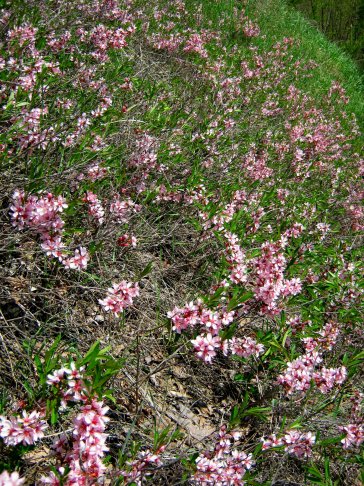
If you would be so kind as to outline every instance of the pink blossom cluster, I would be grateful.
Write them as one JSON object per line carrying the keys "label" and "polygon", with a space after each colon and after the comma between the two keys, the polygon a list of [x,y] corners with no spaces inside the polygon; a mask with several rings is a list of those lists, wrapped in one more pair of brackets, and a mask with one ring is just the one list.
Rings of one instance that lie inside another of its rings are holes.
{"label": "pink blossom cluster", "polygon": [[[248,208],[245,205],[249,207],[249,211],[251,214],[253,204],[257,202],[256,198],[254,194],[248,199],[245,191],[236,191],[234,194],[231,202],[223,205],[219,209],[211,218],[207,212],[201,212],[200,216],[203,222],[203,227],[206,232],[218,231],[222,232],[224,236],[228,241],[227,248],[228,252],[232,252],[231,256],[233,260],[236,259],[236,263],[239,263],[239,257],[233,255],[235,251],[234,246],[238,244],[238,240],[235,234],[225,230],[225,224],[230,222],[238,211],[242,209],[248,212]],[[201,201],[206,206],[210,202],[206,195],[206,194],[201,193],[200,197],[196,200]]]}
{"label": "pink blossom cluster", "polygon": [[242,78],[237,76],[233,76],[231,77],[227,77],[221,81],[219,85],[220,89],[217,94],[216,97],[217,102],[221,105],[224,105],[230,100],[238,98],[242,93],[241,84],[242,86]]}
{"label": "pink blossom cluster", "polygon": [[103,456],[108,449],[106,445],[107,437],[105,433],[106,424],[109,420],[106,416],[108,409],[103,403],[90,395],[84,378],[84,367],[78,368],[72,361],[69,366],[60,368],[47,376],[47,384],[55,387],[62,398],[61,403],[61,409],[66,411],[68,403],[74,401],[82,403],[80,411],[74,419],[72,436],[70,439],[64,434],[54,442],[53,447],[54,454],[61,465],[57,469],[57,475],[53,471],[41,478],[41,484],[56,486],[63,484],[67,486],[75,485],[86,486],[103,478],[106,468],[102,461]]}
{"label": "pink blossom cluster", "polygon": [[310,387],[313,376],[314,368],[317,362],[321,362],[321,359],[316,351],[299,357],[292,361],[287,363],[287,368],[284,374],[282,374],[278,377],[277,382],[285,387],[286,392],[290,395],[295,392],[306,392]]}
{"label": "pink blossom cluster", "polygon": [[44,431],[47,427],[47,423],[42,419],[43,415],[39,412],[33,411],[29,414],[23,409],[22,416],[10,417],[9,419],[4,416],[0,416],[0,435],[3,439],[5,444],[9,446],[14,446],[20,443],[24,445],[31,445],[40,439],[44,437]]}
{"label": "pink blossom cluster", "polygon": [[362,446],[361,445],[364,441],[364,418],[363,414],[364,394],[359,392],[360,391],[356,390],[350,399],[352,406],[350,414],[350,422],[348,425],[339,427],[339,430],[345,434],[345,435],[341,441],[344,449],[349,449]]}
{"label": "pink blossom cluster", "polygon": [[165,185],[161,184],[158,188],[158,193],[154,201],[157,202],[163,201],[166,202],[185,203],[186,205],[193,204],[196,200],[204,204],[206,203],[205,193],[204,195],[205,187],[198,187],[190,191],[186,191],[184,192],[179,189],[170,191],[168,191]]}
{"label": "pink blossom cluster", "polygon": [[296,456],[298,458],[304,458],[312,456],[312,447],[315,442],[315,435],[311,432],[304,433],[296,429],[293,429],[286,431],[285,435],[279,438],[277,438],[275,434],[272,435],[266,439],[262,438],[263,446],[263,450],[267,450],[276,447],[284,446],[284,450],[289,454]]}
{"label": "pink blossom cluster", "polygon": [[87,388],[84,381],[83,376],[84,367],[77,368],[74,362],[71,362],[69,367],[63,367],[47,375],[47,384],[56,387],[61,397],[61,408],[66,409],[68,401],[80,401],[85,402],[88,398]]}
{"label": "pink blossom cluster", "polygon": [[[112,104],[113,102],[111,97],[109,96],[104,96],[101,100],[100,104],[95,109],[91,111],[91,114],[93,118],[98,118],[102,117],[102,116]],[[101,92],[102,87],[102,83],[101,81],[94,84],[93,87]],[[106,86],[104,90],[107,90]]]}
{"label": "pink blossom cluster", "polygon": [[20,477],[18,472],[14,472],[10,473],[7,471],[3,471],[0,475],[0,486],[20,486],[24,484],[25,480],[25,479],[20,478]]}
{"label": "pink blossom cluster", "polygon": [[261,112],[264,117],[274,117],[282,113],[284,109],[279,106],[279,101],[271,99],[267,99],[264,103]]}
{"label": "pink blossom cluster", "polygon": [[87,169],[86,174],[87,178],[93,182],[97,180],[102,179],[108,174],[108,169],[109,168],[100,166],[98,162],[91,164]]}
{"label": "pink blossom cluster", "polygon": [[201,300],[198,300],[195,304],[191,301],[182,308],[176,307],[171,311],[167,313],[167,317],[171,319],[173,324],[173,330],[178,333],[189,328],[193,328],[198,325],[204,331],[213,333],[212,335],[217,336],[220,330],[225,326],[229,325],[234,320],[234,311],[229,312],[225,310],[216,311],[212,311],[204,306]]}
{"label": "pink blossom cluster", "polygon": [[330,171],[334,175],[336,172],[333,162],[338,159],[345,159],[345,145],[339,122],[328,121],[326,115],[321,109],[305,107],[301,104],[297,104],[297,111],[286,124],[286,127],[291,144],[290,149],[293,154],[292,167],[298,181],[308,178],[315,167],[320,173]]}
{"label": "pink blossom cluster", "polygon": [[65,255],[63,255],[61,262],[67,269],[78,270],[86,269],[90,258],[89,254],[86,248],[82,247],[79,248],[74,251],[74,256],[70,257],[65,257]]}
{"label": "pink blossom cluster", "polygon": [[48,114],[48,107],[43,108],[34,108],[29,111],[23,109],[21,114],[11,119],[11,121],[19,126],[19,131],[14,135],[17,140],[21,150],[39,148],[46,149],[49,143],[57,140],[57,136],[55,135],[55,131],[53,127],[42,129],[41,124],[42,119]]}
{"label": "pink blossom cluster", "polygon": [[26,23],[22,25],[17,27],[15,27],[9,31],[7,36],[10,43],[12,44],[16,43],[19,47],[27,49],[31,55],[36,53],[35,43],[36,39],[36,36],[38,29]]}
{"label": "pink blossom cluster", "polygon": [[89,116],[85,113],[83,113],[77,118],[76,122],[76,126],[74,131],[68,134],[62,144],[66,147],[70,147],[72,146],[84,135],[88,128],[91,124],[91,120]]}
{"label": "pink blossom cluster", "polygon": [[163,172],[164,166],[158,162],[158,156],[157,152],[159,147],[159,143],[156,137],[151,136],[147,133],[143,133],[135,142],[135,149],[128,163],[130,167],[137,169],[137,173],[133,176],[133,182],[137,185],[144,182],[152,171]]}
{"label": "pink blossom cluster", "polygon": [[[67,29],[65,32],[58,37],[56,35],[54,31],[52,32],[48,35],[47,44],[52,51],[56,53],[57,52],[61,51],[64,49],[71,39],[71,34]],[[72,49],[73,51],[73,46],[69,48]]]}
{"label": "pink blossom cluster", "polygon": [[10,207],[12,221],[13,225],[19,229],[29,227],[35,230],[46,238],[50,232],[57,232],[61,231],[64,225],[64,221],[60,218],[59,213],[62,213],[64,209],[68,207],[65,199],[61,196],[54,196],[50,193],[40,197],[32,195],[26,197],[24,191],[16,190],[13,195],[13,203]]}
{"label": "pink blossom cluster", "polygon": [[87,203],[89,208],[88,213],[93,217],[94,217],[99,225],[103,224],[104,221],[105,211],[100,200],[99,199],[96,194],[95,194],[91,191],[87,191],[85,197],[84,195],[83,201]]}
{"label": "pink blossom cluster", "polygon": [[321,351],[326,350],[331,351],[336,342],[340,332],[339,327],[337,323],[333,321],[329,321],[329,322],[325,324],[323,328],[318,332],[318,336],[315,338],[310,337],[302,339],[304,345],[307,352],[309,352],[316,349]]}
{"label": "pink blossom cluster", "polygon": [[[247,226],[247,234],[252,234],[257,233],[257,232],[261,225],[261,221],[266,214],[265,210],[261,207],[256,208],[258,209],[252,210],[250,215],[253,220],[252,224],[249,226]],[[266,227],[271,233],[271,229],[270,225]]]}
{"label": "pink blossom cluster", "polygon": [[[364,191],[361,182],[357,184],[351,184],[349,188],[349,195],[344,204],[346,212],[349,217],[351,221],[351,229],[354,231],[363,231],[364,227],[364,212],[363,205],[364,195]],[[361,168],[359,173],[359,177],[362,178],[364,173],[364,163],[361,161]]]}
{"label": "pink blossom cluster", "polygon": [[364,441],[364,422],[357,424],[348,424],[350,425],[340,427],[340,430],[345,433],[345,437],[341,441],[344,449],[349,449],[353,447],[359,447]]}
{"label": "pink blossom cluster", "polygon": [[124,309],[132,305],[135,297],[139,296],[139,288],[138,283],[133,284],[124,280],[117,284],[115,282],[112,287],[108,289],[107,296],[103,299],[98,301],[106,312],[113,312],[116,317],[121,313],[122,313]]}
{"label": "pink blossom cluster", "polygon": [[245,80],[250,80],[259,76],[260,72],[259,69],[255,69],[246,61],[242,61],[240,65],[242,72],[243,78],[247,79]]}
{"label": "pink blossom cluster", "polygon": [[153,474],[153,468],[157,468],[162,466],[163,462],[161,458],[161,454],[165,451],[166,447],[165,445],[162,445],[154,452],[148,449],[144,451],[139,452],[137,458],[132,461],[126,463],[127,469],[120,471],[120,477],[128,484],[136,484],[137,486],[141,486],[148,477]]}
{"label": "pink blossom cluster", "polygon": [[227,241],[225,245],[227,253],[226,258],[230,266],[230,279],[233,283],[238,284],[246,283],[248,279],[248,272],[247,261],[246,256],[244,252],[240,247],[238,238],[234,233],[225,232],[224,235]]}
{"label": "pink blossom cluster", "polygon": [[197,358],[202,360],[206,363],[211,363],[213,359],[216,355],[218,349],[223,350],[224,344],[220,336],[214,336],[210,333],[198,335],[194,340],[191,340],[191,342],[194,347],[194,351]]}
{"label": "pink blossom cluster", "polygon": [[196,471],[191,477],[192,484],[201,485],[219,485],[223,486],[236,485],[241,485],[246,484],[243,479],[246,472],[251,469],[254,464],[252,454],[248,454],[233,447],[240,438],[241,434],[235,431],[228,432],[226,426],[222,426],[219,432],[214,449],[214,450],[203,453],[198,456],[196,460]]}
{"label": "pink blossom cluster", "polygon": [[196,304],[192,302],[188,303],[182,308],[176,307],[166,315],[172,320],[174,332],[180,333],[184,330],[191,329],[198,327],[201,333],[197,335],[195,339],[191,340],[196,356],[206,363],[211,363],[219,350],[225,355],[230,353],[246,358],[253,356],[258,357],[264,350],[263,345],[259,344],[252,338],[248,337],[242,338],[223,339],[218,335],[222,329],[232,323],[235,315],[234,311],[227,312],[224,308],[217,311],[212,311],[204,306],[199,299]]}
{"label": "pink blossom cluster", "polygon": [[349,101],[349,97],[346,95],[346,91],[338,81],[332,81],[332,83],[327,96],[331,103],[334,97],[336,102],[340,102],[346,105]]}
{"label": "pink blossom cluster", "polygon": [[267,166],[268,158],[268,153],[265,151],[258,151],[253,143],[248,153],[244,156],[243,167],[246,171],[249,178],[253,181],[262,180],[268,178],[273,174],[273,170]]}
{"label": "pink blossom cluster", "polygon": [[81,2],[77,4],[77,9],[85,16],[91,20],[99,22],[100,20],[111,21],[117,21],[124,24],[128,23],[132,21],[132,17],[129,11],[128,6],[129,8],[131,3],[129,0],[124,2],[121,9],[118,0],[95,0],[90,4]]}
{"label": "pink blossom cluster", "polygon": [[[109,168],[107,167],[100,166],[100,162],[94,162],[87,167],[85,171],[82,172],[77,175],[77,181],[81,181],[85,179],[85,178],[93,182],[102,179],[106,177],[109,171]],[[101,143],[102,145],[102,138],[98,136],[95,137],[95,142],[97,143]],[[93,150],[92,146],[89,148]]]}
{"label": "pink blossom cluster", "polygon": [[[83,403],[81,410],[74,420],[73,436],[71,449],[70,450],[68,438],[64,435],[54,443],[55,452],[60,461],[67,464],[70,470],[66,475],[64,467],[58,467],[59,475],[52,473],[41,479],[41,483],[57,486],[61,484],[59,477],[64,475],[62,484],[69,485],[88,485],[90,480],[98,479],[103,475],[105,468],[101,461],[104,453],[107,449],[105,443],[106,439],[105,426],[108,419],[105,415],[108,409],[95,399],[89,397],[89,393],[85,384],[83,375],[84,367],[77,368],[73,361],[68,367],[63,367],[54,371],[47,376],[47,384],[56,388],[61,397],[61,409],[65,410],[69,401],[79,401]],[[38,440],[44,437],[44,430],[48,427],[41,412],[34,411],[29,414],[24,410],[21,416],[8,418],[0,416],[0,434],[7,446],[13,446],[22,443],[26,445],[32,445]],[[4,472],[0,478],[9,482],[0,484],[22,484],[15,472],[8,478]]]}
{"label": "pink blossom cluster", "polygon": [[330,231],[330,225],[326,223],[318,223],[316,226],[317,230],[321,233],[320,237],[320,241],[323,241],[327,235]]}
{"label": "pink blossom cluster", "polygon": [[249,38],[258,37],[260,34],[260,29],[258,25],[250,20],[247,16],[242,16],[241,21],[242,19],[243,23],[242,29],[245,36],[245,37]]}
{"label": "pink blossom cluster", "polygon": [[61,196],[55,196],[49,193],[39,197],[32,195],[26,197],[24,191],[16,190],[13,195],[12,200],[12,204],[10,207],[12,223],[16,228],[20,229],[29,228],[33,230],[40,236],[42,249],[47,255],[58,259],[66,268],[79,270],[86,268],[90,257],[86,249],[82,247],[75,250],[74,256],[70,257],[64,250],[65,246],[62,241],[62,237],[64,222],[59,215],[68,206],[65,199]]}
{"label": "pink blossom cluster", "polygon": [[[295,223],[282,234],[280,240],[274,243],[268,242],[261,245],[262,255],[259,257],[248,259],[240,246],[238,236],[224,229],[224,225],[232,219],[236,211],[243,209],[246,202],[246,195],[241,191],[237,191],[234,195],[232,203],[224,207],[220,213],[216,214],[211,218],[205,213],[200,213],[205,231],[221,231],[226,240],[224,253],[229,266],[231,282],[237,284],[243,284],[248,288],[253,289],[255,299],[262,304],[260,312],[270,315],[274,315],[280,312],[281,308],[280,299],[291,295],[297,295],[301,290],[302,286],[299,278],[285,279],[284,274],[287,264],[282,250],[287,246],[289,238],[298,238],[304,230],[303,224]],[[254,212],[253,208],[249,208],[249,214],[255,219],[250,231],[254,233],[260,224],[260,220],[264,214],[264,210]]]}
{"label": "pink blossom cluster", "polygon": [[281,240],[284,241],[285,241],[286,238],[297,238],[302,235],[303,232],[305,228],[304,227],[301,223],[298,223],[296,222],[282,234]]}
{"label": "pink blossom cluster", "polygon": [[89,32],[82,28],[77,29],[76,33],[81,42],[90,42],[94,49],[91,53],[91,56],[97,61],[102,64],[109,60],[108,51],[110,49],[123,49],[127,44],[126,40],[131,34],[135,32],[135,26],[131,23],[126,29],[119,27],[115,29],[109,28],[102,24],[98,24]]}
{"label": "pink blossom cluster", "polygon": [[[75,126],[72,132],[68,133],[62,143],[66,147],[72,147],[84,136],[93,121],[102,116],[112,104],[112,98],[109,96],[107,87],[102,80],[93,80],[95,70],[91,69],[81,69],[78,73],[78,79],[81,85],[85,85],[89,89],[94,89],[98,94],[101,97],[99,105],[89,113],[83,112],[75,120]],[[87,172],[87,177],[93,181],[105,176],[107,172],[107,168],[102,167],[101,168],[97,162],[90,165]],[[100,135],[96,135],[93,144],[89,149],[95,151],[101,150],[105,145]],[[85,176],[83,173],[78,175],[77,179],[82,180]]]}
{"label": "pink blossom cluster", "polygon": [[127,223],[132,213],[136,213],[141,210],[141,206],[132,201],[132,199],[128,198],[122,201],[118,195],[116,195],[110,205],[110,212],[116,221],[120,223]]}
{"label": "pink blossom cluster", "polygon": [[[11,55],[6,61],[0,63],[12,73],[16,73],[15,83],[16,87],[16,93],[20,90],[30,93],[35,88],[37,81],[37,75],[46,69],[49,74],[53,74],[62,75],[61,71],[57,62],[53,62],[45,59],[35,46],[37,29],[28,24],[23,24],[22,26],[16,27],[8,32],[8,51]],[[45,91],[48,88],[44,87]]]}
{"label": "pink blossom cluster", "polygon": [[199,34],[198,33],[194,33],[190,35],[185,44],[184,51],[189,53],[191,52],[195,53],[199,55],[203,58],[205,59],[209,56],[205,47],[205,41],[203,37]]}
{"label": "pink blossom cluster", "polygon": [[305,327],[310,325],[312,324],[312,320],[303,321],[299,315],[294,316],[287,319],[287,325],[289,325],[292,330],[292,335],[295,335],[298,331],[302,331]]}
{"label": "pink blossom cluster", "polygon": [[135,236],[127,234],[124,234],[118,238],[117,241],[117,245],[123,247],[131,247],[135,248],[137,245],[137,240]]}
{"label": "pink blossom cluster", "polygon": [[106,144],[102,137],[99,135],[95,135],[92,145],[89,148],[91,151],[96,152],[103,150],[107,145]]}
{"label": "pink blossom cluster", "polygon": [[[54,453],[62,465],[58,469],[59,473],[59,477],[53,472],[48,475],[41,478],[41,483],[56,486],[62,485],[69,486],[74,485],[85,486],[100,481],[105,474],[106,468],[102,461],[106,451],[108,451],[106,444],[107,435],[105,434],[106,425],[110,418],[105,416],[110,407],[104,406],[103,401],[98,401],[94,398],[83,405],[73,422],[73,435],[70,443],[66,436],[62,435],[53,445]],[[70,471],[65,474],[65,464]],[[59,478],[62,477],[62,484]]]}
{"label": "pink blossom cluster", "polygon": [[347,372],[346,367],[342,366],[339,368],[329,368],[323,367],[317,372],[313,372],[313,379],[318,389],[323,393],[327,393],[336,386],[343,384],[347,377]]}
{"label": "pink blossom cluster", "polygon": [[363,420],[363,415],[362,411],[364,404],[364,393],[362,393],[357,390],[355,390],[353,395],[350,399],[352,406],[350,415],[352,420],[358,422],[362,422]]}
{"label": "pink blossom cluster", "polygon": [[320,337],[316,339],[311,337],[302,339],[306,350],[305,354],[288,363],[285,373],[280,375],[277,381],[285,387],[287,394],[291,394],[295,392],[304,392],[308,390],[313,382],[322,393],[327,393],[336,386],[343,384],[347,377],[347,371],[345,367],[335,368],[329,368],[323,367],[317,371],[314,370],[322,361],[322,353],[326,350],[330,350],[335,343],[338,335],[338,329],[334,322],[329,322],[319,333]]}
{"label": "pink blossom cluster", "polygon": [[177,50],[183,42],[183,38],[177,34],[167,34],[169,35],[157,33],[151,35],[149,40],[151,44],[155,49],[160,50],[166,50],[169,52],[173,52]]}
{"label": "pink blossom cluster", "polygon": [[250,337],[240,338],[234,337],[228,340],[228,345],[229,349],[233,355],[236,355],[244,358],[248,358],[252,356],[257,357],[264,352],[264,346],[261,344],[256,342],[256,340]]}
{"label": "pink blossom cluster", "polygon": [[279,298],[300,293],[302,286],[299,278],[285,279],[284,272],[287,262],[281,250],[281,242],[273,243],[266,242],[261,247],[262,255],[249,261],[252,270],[251,277],[254,287],[254,293],[256,300],[263,304],[261,311],[267,314],[274,315],[280,312],[279,302]]}

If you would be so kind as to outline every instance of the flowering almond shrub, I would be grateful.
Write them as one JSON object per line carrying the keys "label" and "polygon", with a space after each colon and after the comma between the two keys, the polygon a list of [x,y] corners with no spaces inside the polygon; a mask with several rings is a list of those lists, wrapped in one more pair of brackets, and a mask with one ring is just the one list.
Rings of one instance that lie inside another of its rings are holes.
{"label": "flowering almond shrub", "polygon": [[286,12],[278,26],[275,14],[283,8],[280,0],[265,2],[161,0],[3,1],[0,8],[1,190],[0,305],[0,485],[189,485],[360,484],[364,481],[363,294],[364,165],[362,127],[357,90],[343,74],[339,63],[323,72],[321,52],[306,52],[303,43],[314,32],[306,23],[304,35]]}

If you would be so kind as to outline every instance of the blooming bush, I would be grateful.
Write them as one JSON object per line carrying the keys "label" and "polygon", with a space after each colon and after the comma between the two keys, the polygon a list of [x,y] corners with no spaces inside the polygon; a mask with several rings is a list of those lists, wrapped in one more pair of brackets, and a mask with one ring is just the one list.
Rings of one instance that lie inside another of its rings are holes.
{"label": "blooming bush", "polygon": [[[322,68],[321,50],[313,61],[295,33],[298,23],[287,21],[283,30],[273,23],[276,0],[268,13],[261,2],[212,2],[101,0],[90,2],[18,2],[3,2],[0,9],[1,123],[2,179],[1,298],[0,369],[5,391],[0,397],[0,484],[90,485],[95,484],[265,484],[293,478],[297,483],[357,484],[363,463],[362,316],[363,276],[362,251],[364,166],[358,107],[349,98],[357,95],[339,69]],[[276,31],[291,32],[286,37],[276,38]]]}

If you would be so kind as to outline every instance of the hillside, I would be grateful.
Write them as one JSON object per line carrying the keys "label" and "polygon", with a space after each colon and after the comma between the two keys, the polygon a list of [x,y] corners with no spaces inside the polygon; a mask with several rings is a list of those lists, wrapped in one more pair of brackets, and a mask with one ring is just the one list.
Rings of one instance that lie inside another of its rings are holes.
{"label": "hillside", "polygon": [[208,485],[359,485],[364,481],[363,350],[363,231],[364,227],[363,91],[361,77],[351,59],[280,0],[225,1],[59,0],[27,1],[11,0],[0,11],[1,41],[1,198],[0,391],[0,486],[41,484],[62,485],[191,484]]}

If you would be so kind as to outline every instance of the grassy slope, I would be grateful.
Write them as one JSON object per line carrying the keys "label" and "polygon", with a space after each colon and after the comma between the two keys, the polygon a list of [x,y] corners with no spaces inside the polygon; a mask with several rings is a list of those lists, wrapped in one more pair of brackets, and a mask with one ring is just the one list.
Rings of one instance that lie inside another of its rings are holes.
{"label": "grassy slope", "polygon": [[268,32],[274,32],[274,35],[279,37],[292,36],[299,40],[302,45],[298,56],[304,59],[312,59],[319,64],[318,74],[314,78],[308,87],[309,91],[317,92],[319,97],[323,89],[328,89],[332,79],[339,81],[345,88],[350,98],[349,110],[355,113],[358,119],[363,124],[364,99],[363,82],[355,62],[338,46],[329,40],[297,11],[287,6],[280,0],[268,0],[261,3],[257,9],[257,13],[260,25],[269,38]]}
{"label": "grassy slope", "polygon": [[[304,17],[301,13],[286,5],[285,0],[248,0],[246,10],[247,15],[256,19],[266,39],[258,38],[257,44],[268,50],[279,38],[292,37],[300,41],[300,46],[294,52],[295,58],[303,61],[314,60],[319,66],[313,78],[305,81],[305,89],[313,95],[320,97],[326,92],[333,80],[339,81],[345,88],[350,100],[347,111],[355,113],[360,125],[364,126],[364,91],[363,80],[355,63],[340,47],[329,40]],[[222,15],[233,18],[233,11],[238,2],[231,0],[224,0],[213,2],[204,0],[202,4],[204,17],[206,22],[212,21],[213,25],[218,26]],[[230,29],[234,29],[234,24],[232,20]]]}

